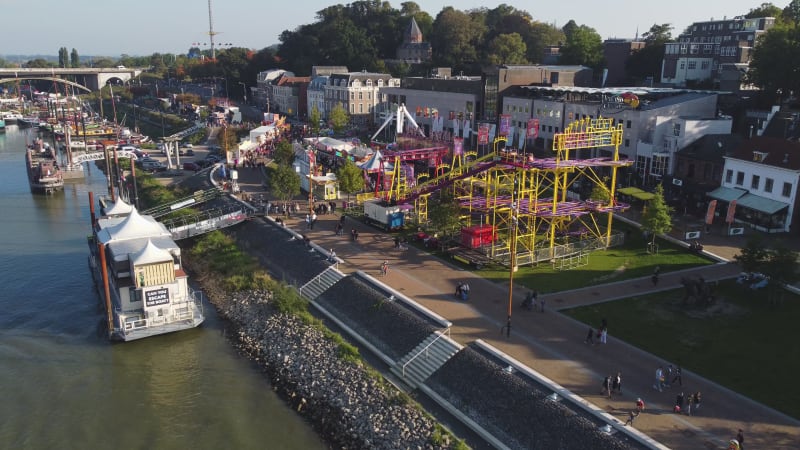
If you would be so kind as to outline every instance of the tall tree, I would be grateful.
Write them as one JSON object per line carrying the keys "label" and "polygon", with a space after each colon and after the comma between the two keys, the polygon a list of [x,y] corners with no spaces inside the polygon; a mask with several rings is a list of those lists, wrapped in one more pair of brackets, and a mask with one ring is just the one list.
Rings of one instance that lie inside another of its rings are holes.
{"label": "tall tree", "polygon": [[576,64],[588,66],[598,71],[602,65],[603,61],[603,49],[601,37],[594,29],[584,25],[571,29],[568,33],[565,29],[566,42],[561,49],[560,63],[565,65]]}
{"label": "tall tree", "polygon": [[294,197],[300,194],[300,177],[291,166],[281,165],[270,165],[268,171],[267,179],[271,194],[283,203],[287,203]]}
{"label": "tall tree", "polygon": [[75,68],[76,68],[80,67],[80,58],[78,53],[76,49],[74,47],[71,51],[70,56],[70,67]]}
{"label": "tall tree", "polygon": [[355,163],[347,159],[345,162],[344,166],[340,167],[336,174],[340,190],[348,195],[348,202],[351,194],[362,192],[365,187],[365,181],[363,171],[357,167]]}
{"label": "tall tree", "polygon": [[273,158],[276,164],[283,166],[291,166],[294,161],[295,157],[294,149],[292,144],[289,140],[283,139],[277,143],[274,153]]}
{"label": "tall tree", "polygon": [[755,8],[751,8],[745,16],[747,18],[776,17],[774,18],[780,19],[782,15],[783,10],[771,3],[767,2],[760,4],[760,6]]}
{"label": "tall tree", "polygon": [[664,194],[662,185],[658,184],[655,189],[654,196],[647,204],[642,216],[642,229],[649,232],[652,237],[651,246],[655,248],[655,242],[657,235],[669,232],[672,228],[672,208],[667,205],[664,199]]}
{"label": "tall tree", "polygon": [[69,55],[68,51],[66,47],[61,47],[58,52],[58,67],[65,68],[69,67]]}
{"label": "tall tree", "polygon": [[341,134],[345,129],[349,123],[350,119],[349,114],[341,103],[337,103],[332,109],[329,115],[329,120],[333,129],[336,134]]}
{"label": "tall tree", "polygon": [[661,73],[661,68],[665,50],[665,43],[672,41],[672,37],[671,33],[672,27],[670,24],[653,24],[649,30],[642,35],[646,45],[632,54],[625,64],[626,70],[629,75],[636,78],[643,79],[651,76],[655,82],[660,81]]}
{"label": "tall tree", "polygon": [[543,58],[545,48],[551,46],[557,46],[562,44],[566,41],[566,37],[563,31],[549,24],[541,22],[533,22],[531,26],[530,38],[526,39],[527,53],[527,59],[533,63],[540,63]]}
{"label": "tall tree", "polygon": [[521,36],[516,32],[514,33],[497,35],[491,42],[489,46],[489,61],[493,64],[497,65],[504,64],[527,64],[526,56],[527,48]]}
{"label": "tall tree", "polygon": [[314,137],[319,136],[320,126],[321,114],[318,108],[315,103],[312,107],[311,111],[309,115],[310,126],[311,132]]}
{"label": "tall tree", "polygon": [[442,232],[447,235],[457,232],[461,228],[460,215],[460,208],[457,202],[450,196],[444,193],[444,191],[440,191],[439,197],[431,199],[428,206],[428,218],[431,226],[434,230]]}
{"label": "tall tree", "polygon": [[754,49],[747,76],[748,81],[771,93],[782,92],[785,96],[791,92],[800,92],[800,76],[798,76],[796,61],[800,61],[800,29],[794,25],[779,24],[769,30],[759,38]]}
{"label": "tall tree", "polygon": [[485,31],[485,26],[473,20],[471,16],[464,12],[458,11],[451,7],[446,7],[436,17],[430,39],[433,52],[433,59],[438,64],[451,67],[457,71],[467,69],[479,61],[479,55],[475,44],[480,41]]}
{"label": "tall tree", "polygon": [[761,272],[765,263],[768,259],[768,252],[764,245],[763,239],[758,234],[751,236],[747,241],[744,247],[740,249],[740,252],[733,257],[741,267],[744,272]]}

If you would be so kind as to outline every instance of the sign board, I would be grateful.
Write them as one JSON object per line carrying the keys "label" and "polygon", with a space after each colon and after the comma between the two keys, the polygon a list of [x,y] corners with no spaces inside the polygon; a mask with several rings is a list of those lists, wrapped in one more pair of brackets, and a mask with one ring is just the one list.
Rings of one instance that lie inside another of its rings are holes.
{"label": "sign board", "polygon": [[743,227],[731,227],[729,231],[729,235],[743,235],[744,229]]}
{"label": "sign board", "polygon": [[145,291],[145,306],[149,307],[161,305],[168,304],[170,303],[169,292],[169,288],[161,288],[159,289]]}
{"label": "sign board", "polygon": [[685,238],[686,240],[699,239],[701,234],[701,232],[699,231],[692,231],[690,232],[686,232],[685,234]]}

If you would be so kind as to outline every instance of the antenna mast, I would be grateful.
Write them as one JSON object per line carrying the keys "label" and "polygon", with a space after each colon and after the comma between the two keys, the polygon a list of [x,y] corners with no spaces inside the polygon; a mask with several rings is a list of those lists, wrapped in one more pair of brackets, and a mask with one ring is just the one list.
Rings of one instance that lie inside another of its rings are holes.
{"label": "antenna mast", "polygon": [[208,0],[208,5],[209,27],[209,32],[208,32],[210,39],[210,46],[212,59],[215,60],[214,37],[217,33],[213,29],[212,7],[211,3],[213,2],[210,0]]}

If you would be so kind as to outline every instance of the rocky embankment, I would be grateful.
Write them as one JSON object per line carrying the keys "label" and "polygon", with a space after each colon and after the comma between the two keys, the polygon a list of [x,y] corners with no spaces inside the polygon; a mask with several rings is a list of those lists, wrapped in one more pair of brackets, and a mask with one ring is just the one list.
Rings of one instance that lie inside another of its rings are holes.
{"label": "rocky embankment", "polygon": [[321,331],[305,324],[293,317],[276,312],[270,304],[270,292],[209,293],[208,294],[219,314],[227,320],[233,332],[229,334],[237,347],[259,365],[272,384],[273,388],[293,408],[308,419],[323,438],[337,448],[407,449],[429,449],[450,448],[453,442],[434,442],[446,437],[436,433],[436,423],[413,404],[407,402],[407,398],[370,374],[364,369],[339,357],[337,345],[324,336]]}

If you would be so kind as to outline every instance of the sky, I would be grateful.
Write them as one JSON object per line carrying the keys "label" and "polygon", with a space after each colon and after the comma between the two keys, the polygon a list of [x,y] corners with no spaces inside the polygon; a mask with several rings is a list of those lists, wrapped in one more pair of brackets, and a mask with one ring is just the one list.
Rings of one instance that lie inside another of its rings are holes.
{"label": "sky", "polygon": [[[52,0],[0,0],[0,56],[9,59],[9,55],[58,55],[58,48],[76,49],[79,55],[119,57],[124,54],[133,56],[157,53],[186,53],[193,43],[201,43],[200,49],[209,49],[209,15],[208,0],[71,0],[67,2]],[[676,38],[690,23],[746,14],[751,9],[760,5],[765,0],[736,0],[714,1],[682,0],[659,1],[647,0],[579,0],[536,2],[529,0],[484,1],[476,0],[416,0],[417,4],[434,18],[446,5],[462,10],[484,7],[491,9],[503,3],[528,12],[535,20],[562,26],[571,19],[578,24],[594,28],[602,38],[632,38],[647,31],[653,24],[670,23],[673,27],[672,34]],[[316,0],[297,0],[290,2],[275,0],[211,0],[215,47],[235,46],[259,50],[279,42],[280,32],[316,21],[316,12],[331,5],[352,3],[348,1]],[[402,1],[392,0],[390,5],[399,10]],[[781,9],[788,4],[789,0],[774,2]]]}

